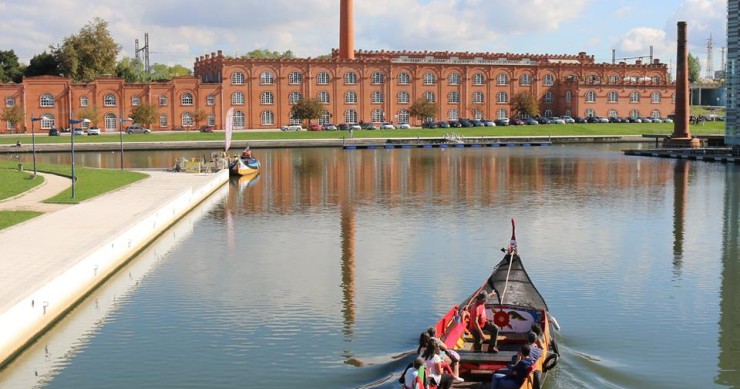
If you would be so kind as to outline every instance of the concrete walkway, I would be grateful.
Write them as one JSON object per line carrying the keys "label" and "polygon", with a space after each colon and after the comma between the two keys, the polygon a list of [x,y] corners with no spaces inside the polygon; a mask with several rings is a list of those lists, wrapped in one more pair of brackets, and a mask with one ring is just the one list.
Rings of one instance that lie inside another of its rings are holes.
{"label": "concrete walkway", "polygon": [[26,192],[8,199],[0,201],[0,210],[22,211],[54,212],[72,206],[69,204],[49,204],[43,203],[43,201],[56,195],[65,190],[71,186],[71,179],[53,174],[43,173],[37,173],[44,181],[39,185]]}
{"label": "concrete walkway", "polygon": [[15,226],[0,231],[0,302],[0,366],[30,340],[120,266],[196,205],[229,180],[226,170],[212,174],[194,174],[146,171],[149,177],[113,192],[74,205],[51,209],[37,202],[52,196],[67,188],[69,180],[45,176],[49,181],[24,195],[1,203],[4,209],[27,209],[43,211],[47,213]]}

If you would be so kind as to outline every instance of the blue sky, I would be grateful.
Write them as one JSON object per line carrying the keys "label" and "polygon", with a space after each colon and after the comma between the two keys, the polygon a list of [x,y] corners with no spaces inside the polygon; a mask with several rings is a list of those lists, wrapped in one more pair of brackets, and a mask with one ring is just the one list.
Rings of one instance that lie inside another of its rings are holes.
{"label": "blue sky", "polygon": [[[597,62],[610,62],[614,48],[617,58],[648,56],[652,44],[655,57],[666,63],[675,64],[676,21],[688,21],[690,52],[705,62],[709,35],[713,40],[713,69],[720,70],[721,48],[726,45],[727,0],[355,0],[355,49],[414,50],[572,54],[584,51],[596,57]],[[338,46],[339,0],[215,0],[208,2],[197,0],[120,1],[116,0],[100,0],[93,2],[78,0],[0,0],[0,50],[13,49],[24,64],[53,44],[58,44],[67,36],[78,32],[87,22],[98,16],[107,21],[113,37],[122,47],[122,56],[134,56],[134,40],[138,38],[143,47],[144,32],[149,34],[151,63],[182,64],[191,69],[195,57],[220,50],[229,55],[240,55],[255,49],[291,50],[300,57],[310,57],[326,54]]]}

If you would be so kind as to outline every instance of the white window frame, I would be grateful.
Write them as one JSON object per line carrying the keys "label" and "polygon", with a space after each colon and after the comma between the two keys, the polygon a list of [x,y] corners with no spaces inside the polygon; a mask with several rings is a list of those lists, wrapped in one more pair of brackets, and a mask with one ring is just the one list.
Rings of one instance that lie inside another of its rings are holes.
{"label": "white window frame", "polygon": [[398,85],[409,85],[410,83],[410,77],[409,73],[405,72],[402,72],[398,74]]}
{"label": "white window frame", "polygon": [[460,85],[460,78],[461,80],[460,74],[456,73],[450,73],[448,77],[448,85]]}
{"label": "white window frame", "polygon": [[245,74],[239,71],[237,71],[231,74],[231,81],[232,85],[244,85],[245,83]]}
{"label": "white window frame", "polygon": [[507,104],[509,101],[508,95],[506,92],[500,91],[501,92],[497,92],[496,98],[496,102],[499,104]]}
{"label": "white window frame", "polygon": [[397,102],[400,104],[409,104],[411,99],[410,100],[410,95],[409,93],[405,91],[402,91],[398,93],[397,98]]}
{"label": "white window frame", "polygon": [[268,71],[264,71],[260,76],[260,84],[263,85],[270,85],[274,84],[275,80],[275,77],[273,73]]}
{"label": "white window frame", "polygon": [[385,83],[384,82],[384,77],[383,73],[379,72],[374,72],[371,77],[371,84],[377,85]]}
{"label": "white window frame", "polygon": [[434,74],[428,72],[423,75],[423,84],[426,85],[434,85],[436,81],[436,78]]}
{"label": "white window frame", "polygon": [[289,73],[289,78],[288,83],[292,85],[299,84],[303,83],[303,77],[301,73],[296,71],[294,71]]}
{"label": "white window frame", "polygon": [[484,93],[479,91],[475,91],[477,92],[473,92],[472,98],[472,102],[475,104],[481,104],[485,102]]}
{"label": "white window frame", "polygon": [[353,85],[357,84],[357,74],[354,72],[349,71],[351,72],[346,72],[344,76],[344,83],[347,85]]}
{"label": "white window frame", "polygon": [[117,99],[115,95],[111,93],[105,95],[103,99],[104,105],[106,107],[115,107],[117,104]]}
{"label": "white window frame", "polygon": [[460,102],[460,93],[456,91],[452,91],[448,93],[448,103],[451,104],[459,104]]}
{"label": "white window frame", "polygon": [[244,93],[240,91],[237,91],[231,94],[231,105],[244,105],[245,103],[245,98]]}
{"label": "white window frame", "polygon": [[430,91],[426,91],[425,93],[424,91],[424,97],[427,101],[428,102],[432,102],[432,103],[436,102],[436,96],[434,92]]}
{"label": "white window frame", "polygon": [[260,116],[261,120],[261,125],[265,126],[268,125],[274,125],[275,123],[274,114],[271,110],[266,110],[261,112]]}
{"label": "white window frame", "polygon": [[302,95],[300,92],[294,91],[289,93],[288,98],[289,104],[293,105],[297,103],[302,99]]}
{"label": "white window frame", "polygon": [[194,118],[192,113],[188,112],[184,112],[181,116],[181,126],[184,128],[189,127],[193,127],[194,125]]}
{"label": "white window frame", "polygon": [[485,76],[481,73],[475,73],[473,76],[473,85],[478,85],[476,86],[483,85],[485,82]]}
{"label": "white window frame", "polygon": [[356,104],[357,102],[357,93],[353,91],[347,91],[345,95],[345,100],[344,98],[345,104]]}
{"label": "white window frame", "polygon": [[274,97],[273,93],[269,91],[266,91],[261,93],[260,98],[260,104],[265,105],[270,105],[274,104]]}
{"label": "white window frame", "polygon": [[380,104],[384,102],[384,95],[382,92],[378,91],[374,91],[371,95],[371,103],[374,104]]}
{"label": "white window frame", "polygon": [[192,106],[194,103],[194,99],[193,95],[189,92],[184,92],[186,93],[181,94],[181,105],[184,106]]}
{"label": "white window frame", "polygon": [[330,78],[329,73],[325,72],[322,72],[318,73],[316,78],[318,86],[319,85],[328,85],[330,81]]}
{"label": "white window frame", "polygon": [[55,100],[53,96],[49,93],[45,93],[40,96],[40,107],[54,107],[55,103]]}
{"label": "white window frame", "polygon": [[544,76],[543,81],[544,86],[550,86],[554,85],[554,75],[550,73],[549,73]]}
{"label": "white window frame", "polygon": [[317,95],[317,100],[322,103],[324,104],[328,104],[332,101],[331,100],[329,92],[325,91],[319,91]]}

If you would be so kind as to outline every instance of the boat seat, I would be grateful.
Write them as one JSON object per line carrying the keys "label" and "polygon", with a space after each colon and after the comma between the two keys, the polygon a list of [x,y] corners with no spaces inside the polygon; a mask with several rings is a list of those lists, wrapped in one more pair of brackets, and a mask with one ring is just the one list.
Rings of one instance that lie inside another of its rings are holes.
{"label": "boat seat", "polygon": [[456,350],[460,356],[460,363],[472,363],[476,364],[487,363],[501,363],[505,365],[509,364],[514,356],[518,354],[518,351],[508,351],[502,350],[497,353],[477,352],[465,350]]}

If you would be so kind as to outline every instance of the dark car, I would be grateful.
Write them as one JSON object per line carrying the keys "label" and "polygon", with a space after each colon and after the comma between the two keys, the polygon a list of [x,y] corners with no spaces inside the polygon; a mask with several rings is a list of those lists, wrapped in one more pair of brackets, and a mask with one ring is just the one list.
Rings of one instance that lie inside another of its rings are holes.
{"label": "dark car", "polygon": [[539,124],[551,124],[551,120],[547,117],[543,117],[545,116],[535,119],[537,120]]}
{"label": "dark car", "polygon": [[530,117],[530,118],[525,119],[525,123],[528,125],[539,125],[539,122],[535,119]]}
{"label": "dark car", "polygon": [[322,124],[322,129],[326,131],[333,131],[338,129],[339,128],[335,125],[331,123],[327,123],[323,125]]}
{"label": "dark car", "polygon": [[51,136],[59,136],[60,134],[60,133],[56,128],[52,128],[51,130],[50,128],[48,135]]}
{"label": "dark car", "polygon": [[448,123],[449,127],[454,128],[458,128],[462,127],[460,123],[457,121],[449,121]]}
{"label": "dark car", "polygon": [[474,126],[472,122],[469,121],[464,119],[460,119],[459,122],[460,123],[462,127],[469,128]]}
{"label": "dark car", "polygon": [[342,123],[336,126],[338,130],[348,131],[350,129],[350,125],[346,123]]}
{"label": "dark car", "polygon": [[205,125],[200,127],[200,132],[206,132],[210,133],[214,132],[215,128],[215,126],[213,125]]}
{"label": "dark car", "polygon": [[526,123],[523,119],[515,118],[514,119],[510,119],[510,124],[516,126],[525,125]]}
{"label": "dark car", "polygon": [[474,119],[470,121],[473,125],[475,127],[484,127],[485,125],[483,121],[475,119]]}
{"label": "dark car", "polygon": [[437,122],[437,127],[440,128],[450,128],[450,124],[449,123],[444,121],[439,121],[441,122]]}
{"label": "dark car", "polygon": [[374,130],[377,128],[372,124],[374,123],[364,123],[360,125],[363,130]]}
{"label": "dark car", "polygon": [[501,119],[496,119],[495,122],[496,126],[506,126],[510,125],[510,120],[507,118],[499,118]]}
{"label": "dark car", "polygon": [[586,119],[585,119],[581,117],[574,117],[573,120],[574,118],[575,123],[586,123]]}
{"label": "dark car", "polygon": [[437,124],[435,122],[431,121],[426,121],[422,124],[422,128],[438,128]]}

